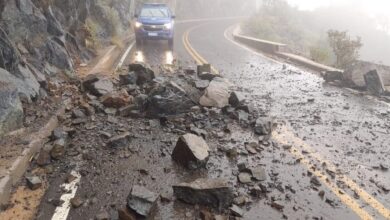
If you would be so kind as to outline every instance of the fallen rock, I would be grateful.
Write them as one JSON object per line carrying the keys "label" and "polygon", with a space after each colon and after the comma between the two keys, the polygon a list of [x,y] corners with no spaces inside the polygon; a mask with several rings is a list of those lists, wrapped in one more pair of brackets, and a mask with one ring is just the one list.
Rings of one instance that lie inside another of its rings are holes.
{"label": "fallen rock", "polygon": [[234,216],[241,217],[243,217],[244,213],[244,210],[237,206],[238,205],[233,205],[230,209],[230,210]]}
{"label": "fallen rock", "polygon": [[67,138],[68,134],[69,133],[65,132],[63,128],[59,127],[58,127],[54,129],[50,137],[50,140],[53,141],[60,139],[64,139]]}
{"label": "fallen rock", "polygon": [[381,77],[376,70],[372,70],[364,75],[364,78],[367,90],[371,93],[375,95],[382,95],[385,91],[385,89],[382,78]]}
{"label": "fallen rock", "polygon": [[50,164],[51,162],[51,157],[48,151],[44,150],[41,150],[36,160],[37,165],[40,166],[45,166]]}
{"label": "fallen rock", "polygon": [[119,76],[120,84],[123,85],[136,84],[137,82],[137,74],[136,76],[135,72],[130,72],[126,73],[120,73]]}
{"label": "fallen rock", "polygon": [[266,172],[264,168],[259,166],[260,167],[257,167],[250,169],[252,174],[253,179],[257,180],[258,181],[265,181],[267,178]]}
{"label": "fallen rock", "polygon": [[146,83],[151,82],[155,77],[155,73],[148,67],[143,64],[139,63],[134,63],[129,65],[129,70],[130,72],[134,72],[136,76],[136,81],[137,85],[142,85]]}
{"label": "fallen rock", "polygon": [[253,182],[251,181],[252,175],[250,173],[246,172],[241,172],[240,174],[239,172],[238,179],[239,181],[244,184],[247,184]]}
{"label": "fallen rock", "polygon": [[230,95],[229,100],[229,104],[234,107],[237,107],[243,104],[244,104],[245,100],[245,96],[242,93],[238,92],[232,92]]}
{"label": "fallen rock", "polygon": [[229,103],[229,83],[225,80],[223,78],[217,77],[211,81],[204,94],[200,99],[199,103],[203,106],[208,107],[213,107],[222,108],[228,105]]}
{"label": "fallen rock", "polygon": [[71,204],[73,208],[79,208],[82,204],[83,206],[84,201],[81,200],[81,198],[76,196],[77,197],[72,198],[70,201]]}
{"label": "fallen rock", "polygon": [[267,135],[272,133],[272,121],[267,118],[258,118],[255,123],[254,132],[259,135]]}
{"label": "fallen rock", "polygon": [[51,157],[56,160],[60,159],[64,154],[65,153],[66,141],[65,139],[59,139],[54,142],[53,147],[50,152]]}
{"label": "fallen rock", "polygon": [[172,158],[178,163],[191,169],[197,169],[195,168],[205,167],[208,160],[209,154],[209,148],[207,144],[204,139],[200,137],[193,134],[185,134],[179,138],[172,154]]}
{"label": "fallen rock", "polygon": [[37,176],[33,176],[29,177],[26,177],[27,182],[27,186],[32,190],[35,190],[41,187],[42,185],[42,180]]}
{"label": "fallen rock", "polygon": [[103,96],[102,96],[101,100],[104,106],[110,108],[120,108],[128,105],[133,103],[134,100],[135,99],[126,92],[128,91],[122,90],[119,92],[115,92],[109,93]]}
{"label": "fallen rock", "polygon": [[197,68],[197,74],[199,75],[203,73],[211,73],[211,65],[209,64],[204,64],[202,65],[198,65]]}
{"label": "fallen rock", "polygon": [[134,185],[127,199],[127,207],[139,215],[144,217],[148,217],[152,215],[156,206],[157,202],[158,195],[150,191],[144,187],[142,186]]}
{"label": "fallen rock", "polygon": [[91,74],[85,78],[82,84],[84,88],[88,90],[92,94],[97,96],[101,96],[114,91],[114,87],[113,83],[109,79],[93,74]]}
{"label": "fallen rock", "polygon": [[108,146],[115,148],[120,147],[126,147],[128,146],[131,139],[131,135],[130,132],[124,132],[123,134],[117,135],[113,137],[108,140]]}
{"label": "fallen rock", "polygon": [[196,81],[195,82],[195,87],[198,89],[203,90],[207,88],[209,86],[210,82],[207,80],[198,80]]}
{"label": "fallen rock", "polygon": [[197,179],[196,181],[189,183],[183,183],[173,186],[174,195],[179,199],[187,203],[192,204],[196,204],[203,205],[215,208],[222,209],[229,207],[232,203],[233,199],[233,193],[232,189],[225,180],[221,179]]}
{"label": "fallen rock", "polygon": [[325,81],[328,82],[332,82],[337,81],[342,82],[344,80],[344,76],[342,71],[327,71],[323,73],[321,73],[321,74]]}
{"label": "fallen rock", "polygon": [[86,115],[82,110],[78,109],[74,109],[73,111],[72,109],[72,117],[75,118],[85,118],[86,116]]}

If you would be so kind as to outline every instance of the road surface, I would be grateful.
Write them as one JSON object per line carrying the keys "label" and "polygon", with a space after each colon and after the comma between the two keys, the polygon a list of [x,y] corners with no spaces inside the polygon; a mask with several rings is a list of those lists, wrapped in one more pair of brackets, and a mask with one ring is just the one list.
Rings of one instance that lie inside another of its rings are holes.
{"label": "road surface", "polygon": [[[274,118],[279,124],[271,139],[275,144],[268,147],[257,157],[244,157],[240,160],[254,164],[264,165],[269,175],[268,186],[271,190],[265,198],[253,199],[245,210],[244,219],[390,219],[390,172],[386,169],[390,168],[390,105],[355,91],[326,85],[321,78],[314,74],[267,58],[258,53],[233,42],[230,37],[231,27],[238,22],[237,18],[212,21],[195,21],[176,24],[175,48],[173,52],[168,51],[164,42],[153,42],[141,48],[133,48],[125,62],[144,61],[156,67],[161,64],[170,63],[174,60],[182,65],[195,67],[196,63],[205,61],[212,64],[217,72],[227,78],[254,103],[260,113]],[[140,182],[157,191],[168,191],[171,184],[201,176],[231,178],[235,165],[219,157],[210,161],[214,165],[207,174],[201,173],[188,173],[175,167],[175,172],[163,173],[162,167],[174,166],[168,156],[160,158],[161,151],[154,146],[162,146],[161,140],[175,140],[173,134],[166,134],[152,127],[148,134],[152,134],[155,138],[137,142],[140,146],[137,155],[127,160],[121,160],[100,155],[99,162],[91,162],[90,168],[93,175],[82,176],[76,195],[93,200],[91,204],[75,209],[70,209],[67,219],[92,219],[100,210],[108,210],[115,215],[115,210],[124,203],[133,182]],[[167,204],[159,204],[159,219],[194,219],[194,208],[175,201]],[[56,208],[48,200],[57,198],[63,194],[59,186],[63,183],[65,173],[51,180],[50,187],[39,210],[38,219],[50,219]],[[231,136],[239,145],[255,137],[244,129],[238,129]],[[141,136],[146,134],[141,125],[136,121],[130,123],[135,134]],[[274,200],[279,201],[284,205],[283,212],[277,210],[270,205]],[[148,178],[133,172],[142,168],[148,170]],[[244,186],[239,188],[239,193],[248,193]]]}

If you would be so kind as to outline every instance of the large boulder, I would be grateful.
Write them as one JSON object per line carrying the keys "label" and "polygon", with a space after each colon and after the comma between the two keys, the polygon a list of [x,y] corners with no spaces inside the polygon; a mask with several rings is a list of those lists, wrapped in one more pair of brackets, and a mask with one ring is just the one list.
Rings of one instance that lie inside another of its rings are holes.
{"label": "large boulder", "polygon": [[155,77],[155,75],[153,71],[148,67],[143,64],[139,63],[134,63],[129,65],[129,70],[130,72],[134,72],[136,76],[136,83],[139,85],[143,85],[143,84],[151,82]]}
{"label": "large boulder", "polygon": [[15,71],[19,63],[19,54],[12,43],[9,39],[8,36],[0,26],[0,67],[9,71]]}
{"label": "large boulder", "polygon": [[204,94],[200,99],[200,103],[202,106],[209,107],[215,107],[222,108],[228,105],[229,103],[229,90],[230,84],[225,79],[218,77],[216,77],[211,81]]}
{"label": "large boulder", "polygon": [[13,85],[17,90],[18,94],[29,100],[36,97],[39,93],[39,90],[40,86],[38,82],[35,77],[29,69],[20,65],[19,64],[16,68],[16,72],[13,72],[17,75],[12,74],[4,69],[0,68],[0,82],[2,82]]}
{"label": "large boulder", "polygon": [[68,52],[64,46],[59,44],[59,40],[54,40],[57,38],[52,38],[54,39],[50,39],[46,42],[45,49],[46,53],[45,55],[45,59],[52,65],[60,69],[65,70],[73,70],[73,65],[72,60]]}
{"label": "large boulder", "polygon": [[146,112],[149,117],[161,117],[175,115],[190,112],[192,107],[195,106],[195,102],[191,99],[184,89],[177,85],[173,83],[169,82],[165,82],[156,86],[156,88],[151,91],[148,98],[147,103],[145,107]]}
{"label": "large boulder", "polygon": [[205,167],[209,157],[209,147],[203,138],[192,134],[185,134],[179,138],[172,154],[172,158],[178,163],[188,168],[195,169],[201,167]]}
{"label": "large boulder", "polygon": [[0,81],[0,136],[8,132],[22,127],[23,123],[23,110],[22,105],[19,99],[17,89],[13,85],[6,83]]}
{"label": "large boulder", "polygon": [[221,179],[197,179],[196,181],[189,183],[183,183],[173,186],[174,195],[179,199],[189,204],[195,204],[208,206],[213,208],[222,209],[229,207],[232,203],[233,199],[233,193],[232,189],[225,180]]}
{"label": "large boulder", "polygon": [[382,95],[385,91],[385,87],[384,87],[382,78],[378,73],[376,70],[371,70],[373,71],[370,71],[364,75],[364,78],[366,85],[367,90],[371,93],[375,95]]}

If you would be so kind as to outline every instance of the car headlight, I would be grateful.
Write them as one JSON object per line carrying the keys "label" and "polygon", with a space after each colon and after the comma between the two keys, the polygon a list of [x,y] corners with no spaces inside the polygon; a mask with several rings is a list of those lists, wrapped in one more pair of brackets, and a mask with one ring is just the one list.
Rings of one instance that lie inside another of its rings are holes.
{"label": "car headlight", "polygon": [[173,25],[173,23],[168,23],[164,24],[165,29],[172,29]]}
{"label": "car headlight", "polygon": [[138,28],[142,27],[143,24],[137,21],[135,23],[135,27]]}

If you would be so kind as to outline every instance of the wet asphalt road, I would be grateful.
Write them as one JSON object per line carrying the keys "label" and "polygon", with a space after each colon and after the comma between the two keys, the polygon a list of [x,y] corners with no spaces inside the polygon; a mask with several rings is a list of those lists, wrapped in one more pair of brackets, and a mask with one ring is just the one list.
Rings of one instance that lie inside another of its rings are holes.
{"label": "wet asphalt road", "polygon": [[[193,60],[184,47],[182,41],[182,34],[191,27],[196,27],[189,33],[189,40],[193,48],[215,67],[252,101],[261,114],[273,116],[280,125],[274,135],[274,142],[279,143],[276,147],[268,148],[257,157],[240,157],[240,161],[265,166],[271,182],[277,187],[267,195],[267,199],[254,200],[245,212],[244,219],[281,219],[286,216],[290,219],[359,219],[359,209],[368,214],[374,219],[386,219],[380,212],[380,204],[390,209],[390,194],[381,187],[390,188],[390,172],[377,169],[381,165],[390,167],[390,109],[388,105],[356,92],[323,84],[323,80],[314,74],[289,66],[284,70],[282,64],[273,62],[234,44],[225,37],[225,32],[236,20],[201,22],[177,24],[176,29],[175,49],[172,55],[183,66],[196,66]],[[94,198],[94,205],[71,209],[68,219],[93,219],[99,210],[112,208],[111,212],[125,203],[125,199],[133,183],[142,182],[149,188],[158,192],[171,190],[170,185],[182,181],[193,180],[199,177],[224,177],[233,182],[237,182],[231,174],[236,164],[221,156],[211,157],[209,172],[189,173],[175,166],[168,155],[177,137],[172,134],[163,132],[159,127],[148,126],[151,130],[146,129],[143,121],[130,121],[126,123],[120,122],[118,126],[130,129],[139,138],[133,144],[137,153],[126,159],[118,158],[106,148],[95,155],[100,160],[86,165],[94,175],[87,175],[81,181],[77,195],[86,198]],[[155,66],[172,60],[165,42],[153,42],[142,49],[142,60]],[[195,219],[191,215],[193,208],[175,201],[168,204],[159,204],[159,219]],[[77,165],[70,163],[61,175],[51,181],[51,186],[44,200],[58,197],[62,193],[59,187],[68,170]],[[232,137],[238,146],[255,138],[247,129],[235,128]],[[49,219],[55,209],[52,205],[43,201],[37,219]],[[327,179],[317,188],[310,183],[313,173],[318,170]],[[281,201],[285,207],[283,213],[272,208],[269,203],[272,199]],[[140,58],[139,51],[134,49],[126,62],[131,62]],[[298,153],[283,149],[282,145],[291,145]],[[365,192],[375,198],[378,203],[368,201]],[[145,176],[136,171],[142,168],[150,172]],[[219,144],[210,140],[211,149],[217,149]],[[166,167],[173,167],[174,171],[163,174]],[[90,139],[91,144],[99,141],[97,136]],[[342,201],[347,194],[353,201]],[[238,186],[240,192],[246,193],[245,188]],[[342,191],[341,199],[334,190]],[[80,131],[79,139],[83,138],[82,134],[89,131]],[[324,199],[317,195],[324,190]],[[147,134],[155,138],[143,139]],[[345,177],[357,184],[346,181]],[[358,203],[358,208],[350,207]],[[108,129],[117,129],[108,125]],[[335,172],[325,172],[330,169]]]}

